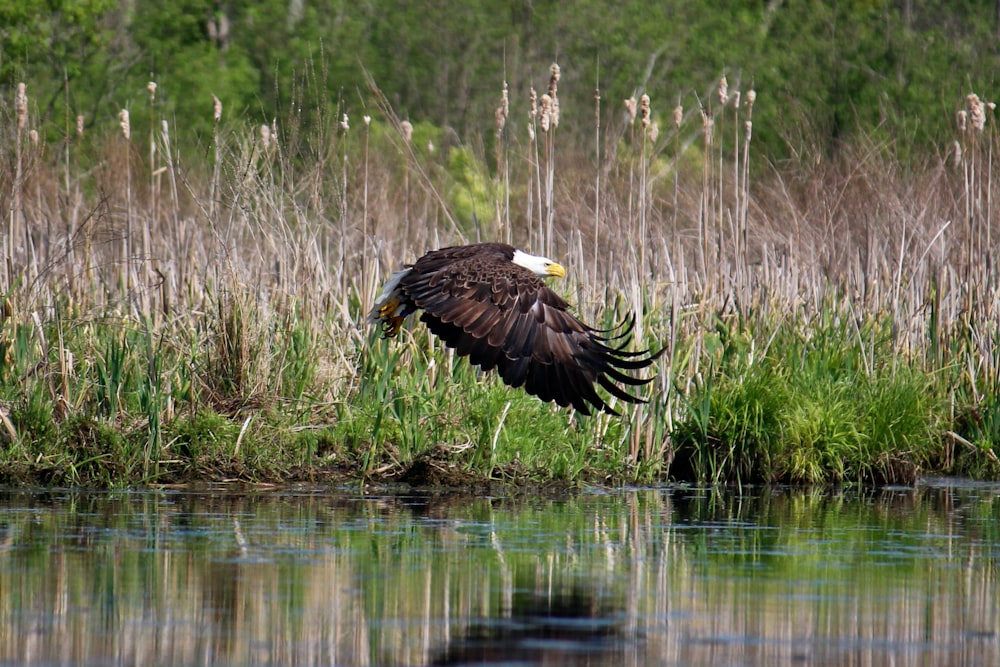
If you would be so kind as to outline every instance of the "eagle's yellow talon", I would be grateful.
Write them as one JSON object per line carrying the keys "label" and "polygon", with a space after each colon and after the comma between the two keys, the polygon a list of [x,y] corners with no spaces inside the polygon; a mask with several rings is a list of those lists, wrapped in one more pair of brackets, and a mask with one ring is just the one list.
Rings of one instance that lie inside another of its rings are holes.
{"label": "eagle's yellow talon", "polygon": [[394,312],[400,304],[399,299],[394,299],[381,306],[378,312],[378,316],[380,319],[387,320],[392,319]]}
{"label": "eagle's yellow talon", "polygon": [[397,335],[402,325],[404,318],[400,316],[390,317],[385,319],[382,325],[383,333],[383,337],[388,338],[392,338]]}

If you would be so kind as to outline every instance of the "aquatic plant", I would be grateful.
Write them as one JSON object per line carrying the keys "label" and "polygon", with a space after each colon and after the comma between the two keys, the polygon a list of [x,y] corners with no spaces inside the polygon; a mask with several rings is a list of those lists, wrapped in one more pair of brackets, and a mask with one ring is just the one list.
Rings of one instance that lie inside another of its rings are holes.
{"label": "aquatic plant", "polygon": [[[372,80],[361,126],[353,102],[316,99],[317,123],[299,125],[294,114],[266,119],[221,112],[226,99],[210,104],[211,150],[179,155],[176,128],[156,116],[163,85],[149,90],[150,148],[136,151],[139,133],[110,117],[66,133],[64,150],[50,150],[24,88],[16,91],[12,115],[0,118],[0,194],[9,212],[0,257],[0,480],[112,485],[203,479],[281,480],[327,476],[419,481],[411,467],[454,473],[457,479],[618,483],[676,478],[716,482],[903,483],[926,471],[997,476],[998,274],[980,258],[995,256],[992,211],[996,140],[989,103],[963,98],[952,153],[927,157],[921,169],[902,168],[891,145],[859,140],[835,156],[752,169],[753,109],[768,103],[730,72],[711,97],[679,100],[665,123],[658,102],[637,92],[634,109],[596,99],[593,144],[576,145],[559,134],[559,104],[574,99],[558,87],[562,70],[548,69],[544,95],[504,88],[500,114],[530,122],[498,124],[494,152],[445,130],[400,118]],[[547,406],[467,367],[418,329],[404,329],[391,349],[362,321],[387,273],[436,246],[501,238],[562,261],[570,278],[561,288],[585,320],[611,328],[632,312],[638,321],[635,349],[667,347],[643,406],[622,406],[624,417],[587,417]],[[474,200],[471,220],[455,214]]]}

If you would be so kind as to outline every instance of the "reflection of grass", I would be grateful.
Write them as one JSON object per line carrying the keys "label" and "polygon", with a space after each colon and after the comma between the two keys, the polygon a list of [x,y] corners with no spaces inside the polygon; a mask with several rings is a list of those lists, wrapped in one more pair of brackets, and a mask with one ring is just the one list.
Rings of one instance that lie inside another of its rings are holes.
{"label": "reflection of grass", "polygon": [[[724,642],[708,647],[690,637],[749,637],[756,645],[789,649],[788,638],[816,633],[814,651],[849,645],[853,657],[873,664],[892,650],[977,651],[995,658],[996,642],[962,644],[953,637],[996,630],[997,505],[983,489],[921,488],[875,492],[764,491],[743,496],[713,489],[641,490],[607,494],[493,496],[357,494],[180,492],[90,494],[62,491],[52,495],[6,494],[0,500],[7,511],[0,552],[0,613],[16,629],[69,608],[75,613],[37,628],[33,659],[52,662],[57,654],[84,663],[140,649],[150,662],[249,663],[260,657],[259,647],[294,646],[298,656],[339,664],[425,664],[424,656],[483,619],[513,619],[523,599],[546,598],[558,603],[578,589],[595,602],[620,609],[614,620],[643,635],[650,662],[707,664],[729,649],[725,662],[737,662],[745,644]],[[0,634],[0,660],[26,662],[23,633]],[[676,649],[714,651],[678,660]],[[171,642],[163,642],[163,628],[170,624]],[[878,618],[877,629],[857,619]],[[952,664],[938,655],[933,664]]]}

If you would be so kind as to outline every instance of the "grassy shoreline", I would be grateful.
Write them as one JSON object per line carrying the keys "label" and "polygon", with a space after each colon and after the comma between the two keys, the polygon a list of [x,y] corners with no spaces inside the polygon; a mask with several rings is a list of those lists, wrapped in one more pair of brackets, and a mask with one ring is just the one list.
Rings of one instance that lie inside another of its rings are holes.
{"label": "grassy shoreline", "polygon": [[[890,146],[848,145],[838,157],[752,170],[752,91],[718,91],[706,108],[663,112],[640,99],[625,110],[604,100],[592,147],[559,144],[558,117],[543,115],[559,95],[555,73],[526,130],[498,111],[496,132],[485,148],[455,143],[439,128],[400,121],[375,88],[365,121],[338,110],[307,129],[289,118],[262,127],[218,113],[210,145],[187,150],[167,121],[135,133],[122,115],[120,132],[70,137],[59,147],[36,142],[27,110],[0,119],[5,264],[0,281],[0,483],[105,486],[212,481],[364,480],[448,484],[640,483],[676,479],[713,483],[911,483],[921,473],[1000,479],[999,279],[995,266],[993,162],[998,142],[993,124],[956,130],[956,152],[904,167]],[[363,316],[384,276],[429,248],[478,239],[504,239],[565,263],[571,279],[554,285],[591,322],[610,324],[634,310],[642,326],[637,346],[667,347],[643,406],[625,409],[623,417],[581,417],[542,403],[468,367],[414,325],[391,342],[366,327]],[[522,119],[528,95],[510,105]],[[973,99],[958,102],[972,115]]]}

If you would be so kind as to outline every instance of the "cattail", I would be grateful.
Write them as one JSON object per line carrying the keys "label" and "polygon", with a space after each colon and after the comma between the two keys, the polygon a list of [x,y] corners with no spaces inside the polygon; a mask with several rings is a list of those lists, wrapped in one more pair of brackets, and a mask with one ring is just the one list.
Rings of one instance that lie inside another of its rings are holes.
{"label": "cattail", "polygon": [[985,108],[978,95],[972,93],[967,96],[967,101],[968,119],[972,129],[978,132],[982,132],[985,127]]}
{"label": "cattail", "polygon": [[748,117],[752,115],[753,106],[757,95],[755,90],[751,89],[747,94],[746,99],[746,103],[747,113]]}
{"label": "cattail", "polygon": [[548,132],[551,121],[551,115],[552,99],[549,94],[543,94],[540,99],[539,112],[539,124],[543,132]]}
{"label": "cattail", "polygon": [[221,101],[218,97],[213,94],[213,115],[214,121],[217,125],[221,121],[223,109],[223,106]]}
{"label": "cattail", "polygon": [[509,112],[509,106],[508,83],[505,81],[503,82],[500,105],[495,110],[495,119],[496,133],[498,137],[502,134]]}
{"label": "cattail", "polygon": [[682,105],[677,105],[673,111],[673,120],[675,128],[679,129],[681,125],[683,118],[683,109]]}
{"label": "cattail", "polygon": [[557,97],[558,82],[561,77],[561,71],[559,65],[555,63],[553,63],[550,68],[550,77],[548,93],[553,98]]}
{"label": "cattail", "polygon": [[16,112],[18,129],[22,130],[26,128],[28,119],[28,102],[26,92],[26,84],[22,82],[17,84],[15,103],[15,108]]}
{"label": "cattail", "polygon": [[737,109],[739,108],[741,99],[741,93],[740,91],[736,91],[732,96],[734,101],[733,106]]}
{"label": "cattail", "polygon": [[959,110],[956,114],[956,120],[957,126],[959,131],[964,133],[967,129],[967,117],[968,115],[966,110]]}
{"label": "cattail", "polygon": [[400,124],[400,128],[405,142],[409,143],[411,141],[413,132],[413,127],[410,121],[404,119]]}
{"label": "cattail", "polygon": [[630,125],[634,125],[637,115],[637,103],[636,98],[633,96],[629,98],[624,100],[624,104],[626,108],[627,112],[629,116],[629,121]]}
{"label": "cattail", "polygon": [[82,137],[84,132],[84,115],[76,115],[76,132],[78,137]]}
{"label": "cattail", "polygon": [[346,132],[350,129],[349,124],[349,118],[347,113],[343,113],[339,126],[342,131]]}
{"label": "cattail", "polygon": [[29,138],[32,144],[33,145],[37,146],[39,142],[39,132],[35,129],[31,129],[28,134],[29,134]]}
{"label": "cattail", "polygon": [[745,139],[748,143],[751,139],[752,135],[752,121],[746,120],[744,124],[745,130]]}
{"label": "cattail", "polygon": [[718,92],[720,104],[725,107],[729,99],[728,90],[728,83],[727,78],[724,74],[719,81],[719,87]]}
{"label": "cattail", "polygon": [[157,88],[157,84],[153,81],[149,81],[147,84],[147,90],[149,94],[150,103],[152,104],[154,101]]}
{"label": "cattail", "polygon": [[538,97],[537,92],[532,86],[530,89],[530,98],[529,117],[533,119],[537,117],[538,113]]}
{"label": "cattail", "polygon": [[529,142],[534,142],[535,138],[535,131],[533,123],[529,122],[527,126],[528,130]]}
{"label": "cattail", "polygon": [[701,113],[703,124],[703,132],[707,140],[711,141],[714,125],[714,119],[711,112],[703,108],[701,109]]}
{"label": "cattail", "polygon": [[435,152],[436,148],[432,140],[428,140],[427,147],[427,151],[432,154]]}
{"label": "cattail", "polygon": [[261,124],[260,131],[261,143],[264,150],[267,151],[269,150],[272,144],[272,133],[270,127],[266,124]]}
{"label": "cattail", "polygon": [[650,122],[650,99],[648,94],[643,94],[640,99],[640,110],[641,124],[644,129],[648,129]]}
{"label": "cattail", "polygon": [[659,132],[658,123],[651,122],[648,127],[647,134],[650,142],[655,143],[658,137]]}
{"label": "cattail", "polygon": [[558,126],[559,122],[560,110],[558,94],[558,83],[561,76],[561,71],[558,64],[553,63],[550,69],[549,95],[550,100],[548,116],[550,125],[553,129]]}
{"label": "cattail", "polygon": [[956,139],[953,143],[953,150],[954,166],[957,167],[961,166],[963,157],[963,152],[961,143]]}
{"label": "cattail", "polygon": [[121,130],[125,139],[129,141],[131,136],[130,119],[128,109],[121,109],[118,115]]}
{"label": "cattail", "polygon": [[363,121],[366,127],[366,128],[370,126],[371,119],[371,115],[364,115],[363,117]]}

